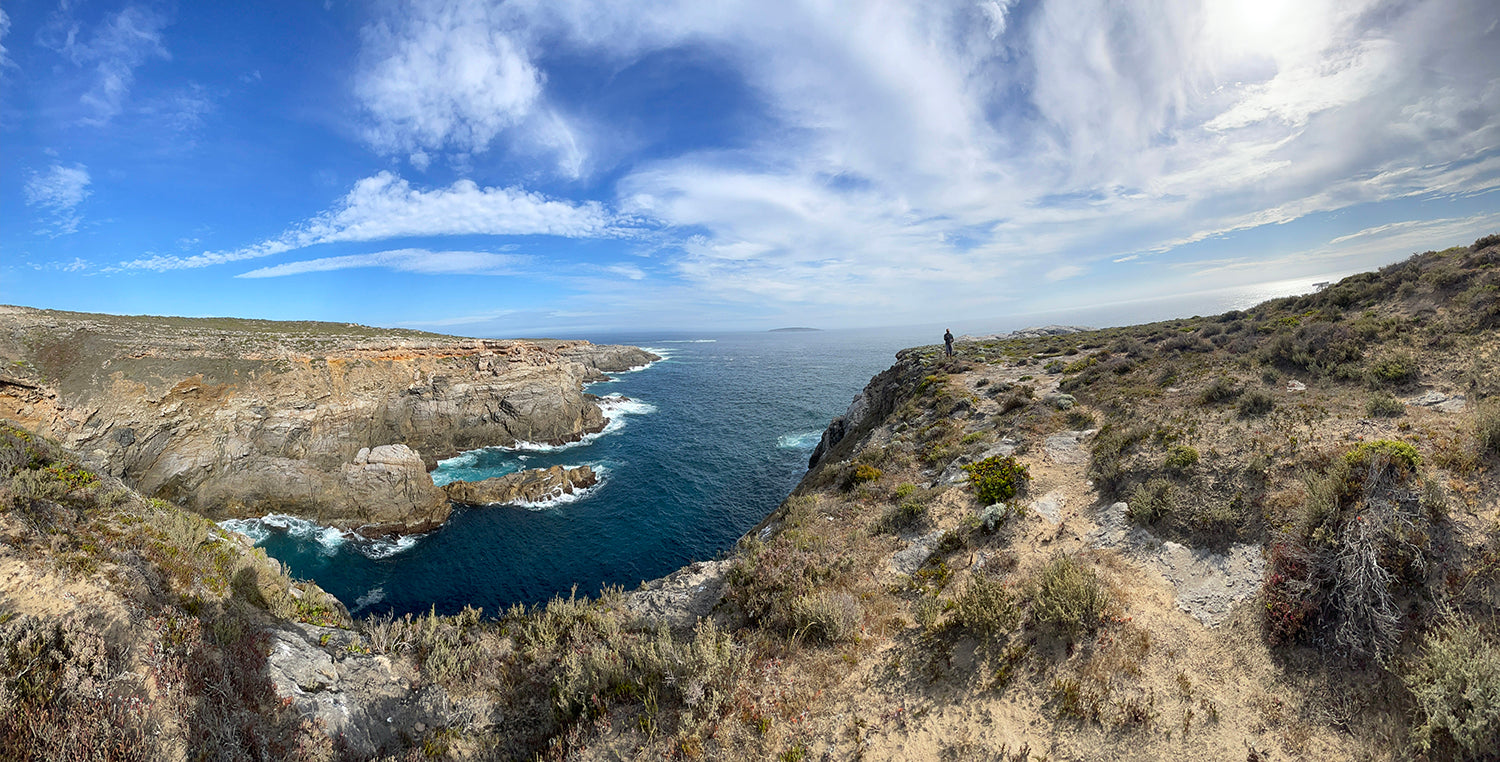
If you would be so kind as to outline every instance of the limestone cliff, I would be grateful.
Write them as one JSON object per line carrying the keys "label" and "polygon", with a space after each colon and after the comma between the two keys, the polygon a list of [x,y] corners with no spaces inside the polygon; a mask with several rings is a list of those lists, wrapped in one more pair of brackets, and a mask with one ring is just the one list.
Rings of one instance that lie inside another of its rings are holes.
{"label": "limestone cliff", "polygon": [[658,359],[634,347],[597,346],[584,341],[505,341],[468,339],[338,324],[108,316],[0,307],[0,357],[8,371],[0,380],[0,415],[34,427],[84,454],[90,465],[120,478],[149,495],[163,497],[214,518],[258,516],[273,510],[372,533],[426,531],[446,519],[448,504],[423,471],[461,450],[526,441],[552,443],[573,441],[606,425],[600,408],[582,392],[583,383]]}

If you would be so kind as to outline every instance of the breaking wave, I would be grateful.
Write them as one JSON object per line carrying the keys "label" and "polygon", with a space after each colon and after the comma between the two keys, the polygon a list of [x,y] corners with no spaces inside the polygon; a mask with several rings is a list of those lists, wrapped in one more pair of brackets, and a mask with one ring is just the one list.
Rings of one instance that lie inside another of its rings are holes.
{"label": "breaking wave", "polygon": [[258,545],[278,532],[316,546],[320,555],[334,556],[347,544],[370,559],[388,558],[414,547],[423,534],[405,535],[395,539],[368,539],[354,532],[321,525],[313,521],[285,514],[269,514],[257,519],[231,519],[219,522],[219,527],[244,535]]}
{"label": "breaking wave", "polygon": [[819,430],[813,430],[796,433],[780,435],[777,441],[777,447],[783,449],[813,449],[820,440],[823,432]]}

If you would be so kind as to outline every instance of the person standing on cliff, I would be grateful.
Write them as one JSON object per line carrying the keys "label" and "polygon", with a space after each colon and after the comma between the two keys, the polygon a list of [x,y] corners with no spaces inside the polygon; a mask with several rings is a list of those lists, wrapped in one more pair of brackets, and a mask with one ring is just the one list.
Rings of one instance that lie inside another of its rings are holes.
{"label": "person standing on cliff", "polygon": [[946,355],[950,357],[953,356],[953,347],[954,337],[950,329],[945,329],[944,339]]}

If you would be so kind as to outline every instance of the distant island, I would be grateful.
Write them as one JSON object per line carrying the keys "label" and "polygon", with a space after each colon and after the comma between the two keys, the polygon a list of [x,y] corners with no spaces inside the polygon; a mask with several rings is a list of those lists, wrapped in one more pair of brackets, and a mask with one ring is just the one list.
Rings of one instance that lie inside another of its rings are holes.
{"label": "distant island", "polygon": [[806,327],[783,327],[785,328],[772,329],[768,332],[813,332],[820,331],[821,329]]}

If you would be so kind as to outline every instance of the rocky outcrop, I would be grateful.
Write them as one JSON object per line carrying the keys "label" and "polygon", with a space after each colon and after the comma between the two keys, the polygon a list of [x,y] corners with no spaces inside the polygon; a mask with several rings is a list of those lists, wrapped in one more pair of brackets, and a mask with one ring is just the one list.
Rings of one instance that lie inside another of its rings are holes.
{"label": "rocky outcrop", "polygon": [[610,373],[622,373],[638,369],[662,359],[657,355],[636,347],[619,345],[600,345],[573,343],[556,349],[559,354],[582,365],[590,371],[585,381],[591,382],[607,380]]}
{"label": "rocky outcrop", "polygon": [[692,563],[665,577],[645,582],[636,590],[625,595],[625,606],[635,615],[652,622],[662,623],[676,629],[691,629],[701,617],[709,616],[723,597],[725,589],[725,577],[733,564],[731,560]]}
{"label": "rocky outcrop", "polygon": [[539,503],[558,498],[592,486],[599,480],[591,467],[585,465],[570,469],[560,466],[543,469],[533,469],[475,482],[452,482],[442,486],[442,491],[451,502],[472,505]]}
{"label": "rocky outcrop", "polygon": [[421,531],[441,523],[449,509],[424,471],[460,451],[521,441],[561,444],[601,430],[606,422],[600,407],[582,391],[583,384],[608,370],[648,362],[656,357],[631,347],[598,346],[582,341],[514,341],[480,340],[334,324],[120,317],[0,307],[0,358],[9,372],[0,387],[0,415],[37,429],[84,454],[88,463],[140,489],[216,519],[284,512],[363,531]]}
{"label": "rocky outcrop", "polygon": [[398,748],[403,738],[420,737],[429,730],[459,725],[466,729],[483,728],[488,703],[472,696],[458,701],[437,685],[419,685],[410,672],[399,667],[387,656],[362,653],[357,635],[351,631],[298,623],[286,623],[286,629],[271,630],[266,672],[276,693],[304,718],[320,723],[331,738],[338,739],[353,753],[363,757]]}
{"label": "rocky outcrop", "polygon": [[852,449],[852,443],[891,413],[923,376],[929,362],[922,349],[907,349],[897,353],[897,363],[874,377],[852,401],[845,414],[832,420],[809,458],[809,469],[813,468],[825,460],[843,443],[840,453]]}

